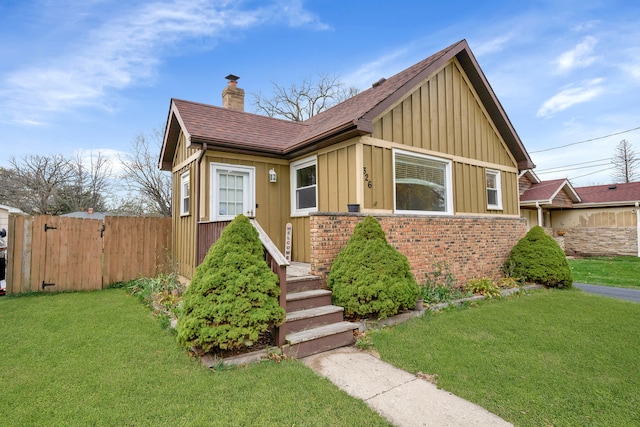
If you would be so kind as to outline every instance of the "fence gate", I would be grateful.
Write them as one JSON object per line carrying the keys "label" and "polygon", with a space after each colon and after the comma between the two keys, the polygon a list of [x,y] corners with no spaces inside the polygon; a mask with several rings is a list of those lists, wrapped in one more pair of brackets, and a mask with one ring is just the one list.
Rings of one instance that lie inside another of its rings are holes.
{"label": "fence gate", "polygon": [[153,277],[159,272],[169,270],[171,246],[171,218],[129,217],[108,217],[104,220],[55,216],[38,216],[32,217],[11,215],[9,219],[9,242],[7,280],[7,293],[61,291],[98,290],[117,281],[127,281],[140,276]]}
{"label": "fence gate", "polygon": [[102,280],[103,220],[86,219],[56,216],[35,216],[33,224],[33,238],[31,260],[31,283],[30,287],[32,291],[62,291],[95,290],[102,289]]}

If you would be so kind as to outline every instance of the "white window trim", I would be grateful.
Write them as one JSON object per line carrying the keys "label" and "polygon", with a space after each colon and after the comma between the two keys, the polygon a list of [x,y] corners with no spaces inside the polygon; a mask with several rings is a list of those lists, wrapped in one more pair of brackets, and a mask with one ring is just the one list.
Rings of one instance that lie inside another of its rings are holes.
{"label": "white window trim", "polygon": [[[492,210],[503,210],[502,199],[501,173],[499,170],[486,169],[486,175],[484,176],[490,175],[494,175],[496,178],[496,192],[497,190],[496,198],[498,202],[497,204],[489,204],[488,199],[488,192],[489,188],[486,188],[487,196],[487,209]],[[486,184],[486,177],[485,182]]]}
{"label": "white window trim", "polygon": [[[392,149],[393,157],[393,169],[392,173],[393,179],[393,198],[394,212],[400,214],[423,215],[454,215],[453,204],[453,188],[452,165],[452,160],[441,158],[404,150]],[[397,209],[396,200],[396,154],[400,154],[417,157],[439,162],[445,165],[446,197],[446,211],[429,211],[407,210],[401,210]]]}
{"label": "white window trim", "polygon": [[[318,173],[317,156],[314,155],[291,163],[290,166],[290,186],[291,208],[291,217],[308,216],[310,212],[318,212]],[[315,207],[302,209],[297,209],[296,197],[297,183],[297,170],[307,167],[312,165],[316,166],[315,203]]]}
{"label": "white window trim", "polygon": [[[191,206],[191,199],[190,176],[190,171],[187,171],[180,175],[180,216],[187,216],[190,214]],[[187,210],[184,209],[184,203],[185,199],[189,199],[189,209]],[[187,182],[189,185],[189,191],[185,193],[185,185]]]}
{"label": "white window trim", "polygon": [[216,206],[216,196],[218,188],[218,183],[217,170],[227,170],[248,173],[249,177],[247,182],[248,187],[246,197],[247,206],[251,208],[249,213],[246,212],[242,213],[246,216],[253,217],[255,216],[255,167],[232,164],[217,163],[211,162],[210,167],[210,221],[225,221],[234,219],[236,215],[220,215]]}

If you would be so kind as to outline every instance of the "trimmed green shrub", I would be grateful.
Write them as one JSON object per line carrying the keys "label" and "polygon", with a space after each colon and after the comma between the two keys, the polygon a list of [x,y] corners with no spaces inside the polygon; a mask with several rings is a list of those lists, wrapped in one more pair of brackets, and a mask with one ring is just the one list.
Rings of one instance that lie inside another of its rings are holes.
{"label": "trimmed green shrub", "polygon": [[419,288],[411,271],[407,259],[386,241],[385,234],[377,220],[368,215],[364,220],[355,227],[354,232],[347,244],[336,257],[328,277],[328,287],[332,290],[334,303],[345,308],[345,316],[350,317],[374,317],[385,318],[395,314],[400,310],[414,307],[419,293]]}
{"label": "trimmed green shrub", "polygon": [[520,278],[528,282],[533,282],[551,287],[562,288],[568,288],[572,286],[573,280],[572,272],[564,253],[555,240],[545,232],[541,226],[535,226],[513,247],[505,265],[505,271],[512,277]]}
{"label": "trimmed green shrub", "polygon": [[285,312],[279,305],[278,297],[280,293],[277,274],[273,273],[264,259],[264,252],[256,230],[245,215],[238,215],[224,230],[220,238],[209,250],[202,263],[196,269],[190,285],[183,295],[182,315],[177,323],[177,334],[179,343],[188,348],[193,346],[200,347],[205,351],[216,349],[236,349],[251,346],[259,336],[271,327],[281,325],[285,318]]}

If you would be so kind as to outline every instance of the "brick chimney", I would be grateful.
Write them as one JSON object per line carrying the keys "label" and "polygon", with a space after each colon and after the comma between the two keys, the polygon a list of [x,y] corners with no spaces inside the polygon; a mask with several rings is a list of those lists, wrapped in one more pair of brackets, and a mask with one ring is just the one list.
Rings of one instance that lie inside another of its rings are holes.
{"label": "brick chimney", "polygon": [[237,111],[244,111],[244,97],[245,93],[243,89],[237,87],[237,81],[240,77],[231,74],[225,77],[228,81],[228,86],[223,90],[222,95],[222,104],[223,108],[225,108]]}

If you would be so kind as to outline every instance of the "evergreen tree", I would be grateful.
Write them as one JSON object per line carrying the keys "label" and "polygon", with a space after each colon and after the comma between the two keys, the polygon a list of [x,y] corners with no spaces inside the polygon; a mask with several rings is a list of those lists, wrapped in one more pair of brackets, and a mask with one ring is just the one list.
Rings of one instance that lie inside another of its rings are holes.
{"label": "evergreen tree", "polygon": [[252,346],[260,335],[272,327],[281,325],[285,319],[285,312],[279,305],[280,288],[277,275],[273,273],[264,258],[264,251],[256,230],[245,215],[238,215],[224,230],[220,238],[209,250],[202,263],[197,267],[191,282],[183,296],[182,313],[177,324],[178,340],[182,346],[189,347],[196,346],[205,351],[216,349],[235,349]]}

